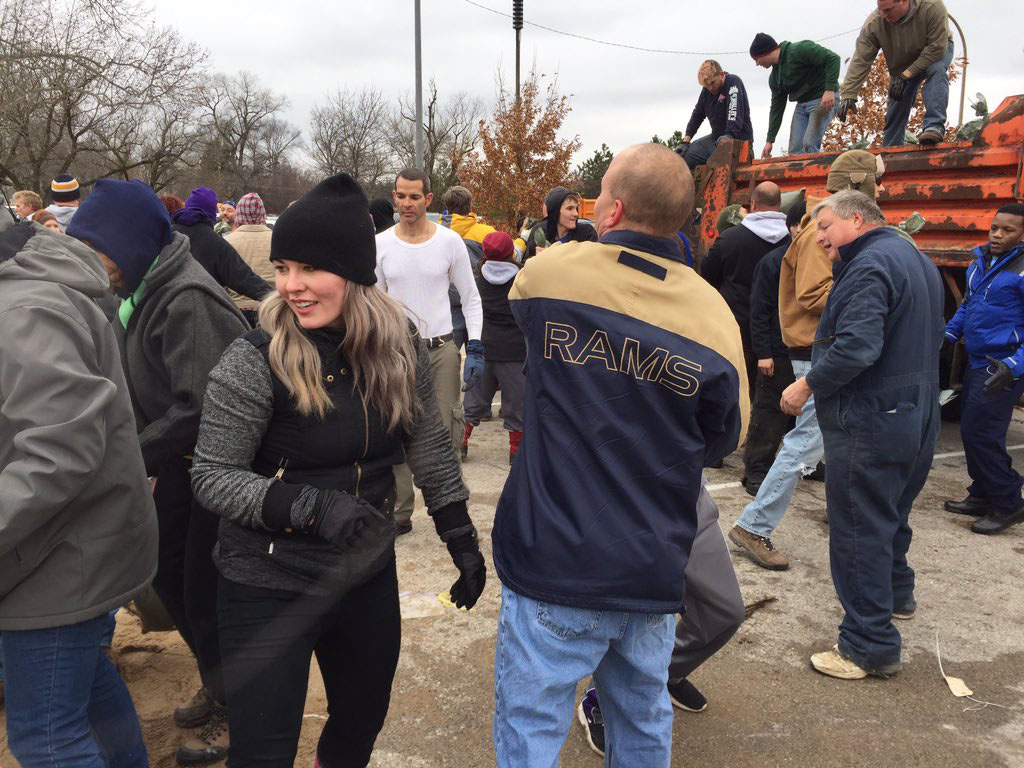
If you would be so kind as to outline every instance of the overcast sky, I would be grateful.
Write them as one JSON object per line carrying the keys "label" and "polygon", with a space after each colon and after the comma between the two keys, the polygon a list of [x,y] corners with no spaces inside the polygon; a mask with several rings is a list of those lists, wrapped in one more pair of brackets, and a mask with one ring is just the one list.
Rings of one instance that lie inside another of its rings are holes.
{"label": "overcast sky", "polygon": [[[570,95],[573,110],[563,127],[563,136],[580,135],[579,163],[605,142],[616,152],[628,145],[683,129],[699,93],[695,72],[703,59],[713,57],[744,80],[750,97],[757,153],[765,139],[770,98],[766,70],[757,68],[746,52],[755,33],[765,31],[780,41],[835,37],[821,42],[845,59],[853,53],[856,31],[874,6],[873,0],[850,0],[810,3],[805,0],[737,0],[725,2],[562,0],[543,2],[526,0],[522,50],[524,73],[532,65],[547,75],[557,75],[561,91]],[[185,37],[209,49],[211,71],[233,73],[245,68],[257,74],[263,83],[290,98],[287,118],[306,132],[310,109],[334,88],[372,86],[396,98],[414,92],[414,43],[413,0],[245,0],[241,2],[179,1],[157,5],[158,22],[176,25]],[[494,103],[495,75],[500,70],[510,84],[514,82],[514,35],[510,20],[462,0],[422,0],[423,82],[434,76],[442,97],[461,91],[483,98],[488,111]],[[1019,0],[947,0],[947,7],[964,28],[971,57],[967,81],[968,100],[981,90],[993,110],[1006,95],[1024,92],[1024,3]],[[697,52],[693,55],[641,52],[568,37],[533,26],[529,22],[587,37],[644,48]],[[511,0],[473,0],[492,9],[511,14]],[[951,88],[949,122],[957,122],[959,83]],[[791,104],[775,146],[787,147]],[[963,53],[954,31],[957,58]],[[974,118],[968,102],[964,120]]]}

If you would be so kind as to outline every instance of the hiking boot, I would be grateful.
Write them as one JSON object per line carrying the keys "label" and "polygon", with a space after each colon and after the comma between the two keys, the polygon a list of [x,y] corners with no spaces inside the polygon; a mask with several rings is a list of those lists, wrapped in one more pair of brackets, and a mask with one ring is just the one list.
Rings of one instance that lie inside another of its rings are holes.
{"label": "hiking boot", "polygon": [[789,566],[789,560],[782,553],[775,549],[770,539],[750,533],[737,525],[731,528],[728,535],[729,539],[757,564],[762,567],[771,570],[786,570]]}
{"label": "hiking boot", "polygon": [[989,514],[990,506],[986,500],[969,495],[964,500],[960,501],[946,500],[943,505],[945,510],[956,514],[969,515],[979,517]]}
{"label": "hiking boot", "polygon": [[984,517],[974,522],[970,527],[973,532],[985,535],[990,535],[1000,533],[1015,524],[1024,521],[1024,504],[1013,512],[991,511]]}
{"label": "hiking boot", "polygon": [[229,745],[229,733],[225,707],[217,704],[213,704],[208,722],[198,734],[188,739],[177,751],[176,758],[179,765],[186,766],[204,765],[224,760],[227,756]]}
{"label": "hiking boot", "polygon": [[929,129],[922,131],[917,137],[919,143],[923,146],[934,146],[944,140],[944,134],[937,129],[929,128]]}
{"label": "hiking boot", "polygon": [[588,688],[577,709],[577,717],[584,730],[588,745],[592,751],[603,757],[604,753],[604,727],[603,718],[600,707],[596,688]]}
{"label": "hiking boot", "polygon": [[467,422],[465,425],[463,441],[460,448],[460,455],[463,460],[468,457],[468,447],[470,438],[474,429],[473,425]]}
{"label": "hiking boot", "polygon": [[810,660],[814,669],[824,674],[835,678],[847,680],[865,679],[868,675],[867,671],[848,658],[841,654],[836,643],[831,650],[823,652],[812,654]]}
{"label": "hiking boot", "polygon": [[707,700],[694,685],[684,678],[677,683],[668,683],[668,690],[673,706],[686,711],[696,713],[703,712],[707,707]]}
{"label": "hiking boot", "polygon": [[207,723],[210,718],[213,701],[211,694],[206,687],[201,687],[193,696],[190,701],[176,709],[173,716],[176,725],[181,728],[197,728]]}

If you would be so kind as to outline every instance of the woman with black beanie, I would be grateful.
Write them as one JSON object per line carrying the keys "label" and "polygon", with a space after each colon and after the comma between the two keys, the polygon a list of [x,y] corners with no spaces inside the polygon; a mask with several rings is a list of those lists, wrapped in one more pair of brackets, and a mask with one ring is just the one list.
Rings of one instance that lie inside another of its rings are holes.
{"label": "woman with black beanie", "polygon": [[450,593],[456,606],[472,608],[484,588],[485,566],[466,504],[468,494],[434,399],[429,358],[400,305],[376,287],[374,229],[364,193],[352,178],[342,173],[323,182],[283,212],[274,229],[270,256],[276,271],[276,290],[260,304],[259,328],[231,344],[210,376],[192,475],[195,497],[222,517],[215,560],[219,569],[219,625],[232,740],[227,766],[293,765],[302,722],[311,654],[316,654],[326,689],[329,714],[318,743],[317,764],[326,768],[366,767],[387,711],[399,652],[401,629],[394,549],[394,465],[407,461],[421,486],[428,508],[460,574]]}

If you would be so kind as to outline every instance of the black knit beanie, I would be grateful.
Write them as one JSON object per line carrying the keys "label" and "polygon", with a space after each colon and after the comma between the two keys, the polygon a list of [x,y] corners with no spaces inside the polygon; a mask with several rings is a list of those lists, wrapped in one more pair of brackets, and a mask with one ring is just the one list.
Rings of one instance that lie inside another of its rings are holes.
{"label": "black knit beanie", "polygon": [[367,197],[357,182],[345,172],[326,179],[289,206],[280,216],[273,229],[270,258],[274,260],[292,260],[334,273],[359,284],[372,285],[376,283],[376,252],[374,227],[369,210]]}
{"label": "black knit beanie", "polygon": [[760,32],[755,37],[750,47],[750,56],[755,59],[759,57],[770,53],[774,50],[779,47],[775,39],[766,33]]}

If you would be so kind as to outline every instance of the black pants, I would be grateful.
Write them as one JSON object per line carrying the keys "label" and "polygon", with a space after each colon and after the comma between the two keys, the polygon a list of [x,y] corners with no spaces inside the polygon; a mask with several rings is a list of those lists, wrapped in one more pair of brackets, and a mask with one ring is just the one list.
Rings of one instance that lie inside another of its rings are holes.
{"label": "black pants", "polygon": [[766,377],[758,371],[756,378],[756,385],[744,455],[745,478],[749,483],[760,484],[773,464],[780,442],[792,426],[793,419],[780,410],[780,401],[782,393],[795,379],[792,364],[788,357],[774,358],[775,369],[773,377]]}
{"label": "black pants", "polygon": [[190,461],[181,459],[160,468],[154,498],[157,511],[159,535],[158,568],[153,583],[154,589],[196,659],[203,685],[207,687],[216,701],[224,704],[225,698],[216,615],[218,573],[212,559],[212,552],[216,542],[219,517],[196,504],[193,499],[189,475]]}
{"label": "black pants", "polygon": [[322,768],[363,768],[368,764],[376,737],[385,721],[400,648],[401,627],[395,559],[376,576],[339,599],[243,585],[221,577],[219,592],[219,628],[225,663],[225,678],[230,706],[228,712],[231,737],[228,768],[270,767],[289,768],[294,764],[303,719],[311,655],[315,653],[324,682],[328,704],[328,718],[318,742],[317,755]]}

